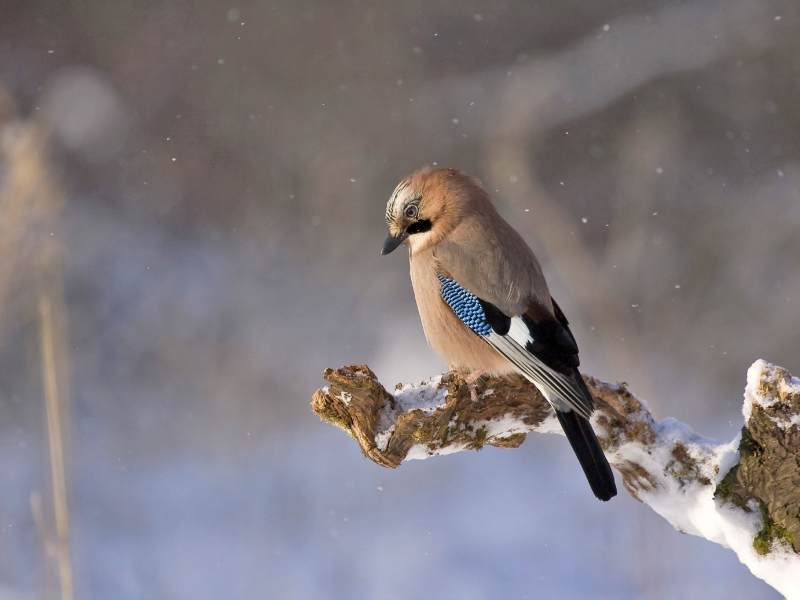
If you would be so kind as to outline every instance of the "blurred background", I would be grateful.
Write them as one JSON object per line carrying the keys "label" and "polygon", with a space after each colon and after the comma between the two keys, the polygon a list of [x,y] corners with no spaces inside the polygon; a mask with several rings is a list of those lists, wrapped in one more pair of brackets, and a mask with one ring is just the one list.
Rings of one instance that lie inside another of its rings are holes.
{"label": "blurred background", "polygon": [[746,368],[760,356],[800,373],[800,276],[800,5],[791,0],[407,1],[136,2],[1,0],[0,13],[0,599],[51,597],[113,599],[320,598],[777,598],[725,549],[682,534],[624,493],[606,506],[594,500],[563,437],[532,436],[520,450],[489,449],[383,470],[362,457],[354,442],[310,413],[309,401],[325,367],[367,362],[386,383],[421,380],[446,368],[427,348],[415,310],[403,253],[380,258],[385,203],[398,178],[426,163],[458,167],[482,179],[503,214],[538,252],[556,297],[574,325],[586,373],[628,384],[660,416],[675,416],[707,435],[726,441],[738,434]]}

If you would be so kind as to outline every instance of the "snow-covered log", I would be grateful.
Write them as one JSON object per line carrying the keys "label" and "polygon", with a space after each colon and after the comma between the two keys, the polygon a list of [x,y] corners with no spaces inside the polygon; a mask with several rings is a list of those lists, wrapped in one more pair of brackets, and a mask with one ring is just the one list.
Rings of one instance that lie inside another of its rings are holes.
{"label": "snow-covered log", "polygon": [[[738,437],[721,444],[695,433],[690,427],[671,418],[656,421],[642,401],[633,396],[624,384],[613,384],[585,377],[598,406],[592,422],[612,466],[617,470],[627,491],[671,523],[677,529],[730,548],[752,572],[789,598],[800,598],[800,379],[794,378],[784,369],[758,360],[748,370],[743,409],[744,425]],[[356,440],[367,457],[382,466],[397,467],[404,461],[481,448],[485,445],[512,448],[520,446],[529,432],[561,433],[560,426],[545,401],[530,383],[520,377],[481,380],[477,385],[478,401],[472,401],[467,383],[453,371],[417,385],[401,384],[390,394],[366,365],[327,369],[323,375],[330,385],[315,392],[311,407],[321,418],[342,428]]]}

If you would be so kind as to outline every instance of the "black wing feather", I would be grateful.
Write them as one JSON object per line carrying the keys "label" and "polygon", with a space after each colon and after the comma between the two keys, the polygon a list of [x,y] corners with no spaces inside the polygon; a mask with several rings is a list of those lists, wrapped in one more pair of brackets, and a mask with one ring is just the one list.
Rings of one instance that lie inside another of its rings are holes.
{"label": "black wing feather", "polygon": [[579,351],[574,337],[568,326],[568,321],[554,300],[552,300],[555,316],[538,304],[532,304],[528,311],[522,316],[523,320],[531,334],[533,342],[527,344],[526,349],[536,356],[551,368],[566,375],[572,375],[573,370],[579,366]]}
{"label": "black wing feather", "polygon": [[577,344],[564,313],[552,298],[553,313],[535,302],[521,318],[531,340],[523,346],[509,335],[513,319],[491,303],[477,298],[494,335],[484,339],[514,364],[543,391],[547,389],[559,397],[559,401],[553,404],[556,415],[596,497],[605,501],[617,494],[613,474],[588,420],[595,404],[577,368],[579,364]]}

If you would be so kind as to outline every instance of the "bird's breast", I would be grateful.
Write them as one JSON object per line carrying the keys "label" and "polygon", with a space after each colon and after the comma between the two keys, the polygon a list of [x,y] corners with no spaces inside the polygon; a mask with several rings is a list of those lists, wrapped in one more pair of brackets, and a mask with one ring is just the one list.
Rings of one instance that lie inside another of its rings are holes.
{"label": "bird's breast", "polygon": [[433,349],[449,363],[450,367],[465,371],[475,371],[479,370],[496,375],[512,372],[514,368],[509,363],[474,332],[462,323],[443,300],[441,294],[441,282],[437,277],[439,266],[432,252],[422,252],[410,256],[410,272],[415,298],[426,338]]}

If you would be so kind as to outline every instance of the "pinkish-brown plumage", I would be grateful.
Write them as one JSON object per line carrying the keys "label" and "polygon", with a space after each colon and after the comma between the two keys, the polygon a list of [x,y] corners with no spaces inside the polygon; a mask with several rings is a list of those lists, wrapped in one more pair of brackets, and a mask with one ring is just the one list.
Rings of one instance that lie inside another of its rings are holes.
{"label": "pinkish-brown plumage", "polygon": [[424,332],[431,347],[445,359],[452,368],[498,374],[513,372],[515,367],[463,325],[441,298],[437,273],[450,276],[475,295],[493,304],[509,316],[522,315],[534,304],[553,315],[550,295],[539,263],[523,239],[495,210],[487,194],[477,181],[454,169],[426,168],[413,173],[398,184],[387,211],[390,232],[395,234],[408,224],[400,210],[409,199],[422,198],[419,210],[419,218],[430,220],[432,225],[429,232],[410,236],[405,242],[409,248],[411,280]]}
{"label": "pinkish-brown plumage", "polygon": [[523,239],[495,210],[487,194],[477,181],[453,169],[426,168],[415,172],[399,183],[387,204],[386,219],[389,235],[381,253],[389,253],[402,243],[408,245],[412,285],[424,331],[431,346],[454,368],[474,374],[485,373],[499,375],[516,372],[531,380],[551,404],[596,496],[604,501],[617,494],[613,475],[588,420],[593,409],[593,401],[578,371],[578,349],[565,317],[551,297],[539,263]]}

